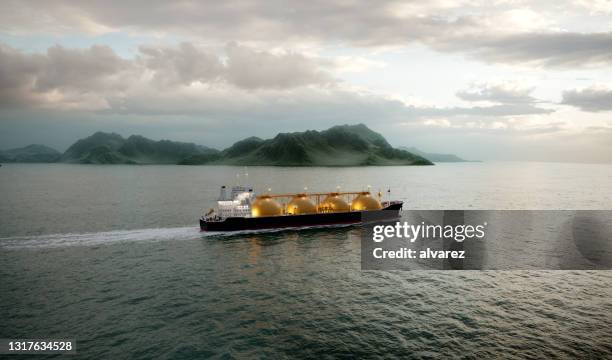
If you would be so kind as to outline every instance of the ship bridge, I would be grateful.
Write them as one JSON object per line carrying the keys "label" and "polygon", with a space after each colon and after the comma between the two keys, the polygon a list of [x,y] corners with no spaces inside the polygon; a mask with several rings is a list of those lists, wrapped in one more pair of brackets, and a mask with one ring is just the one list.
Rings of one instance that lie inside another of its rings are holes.
{"label": "ship bridge", "polygon": [[252,187],[244,186],[233,186],[229,195],[228,196],[226,186],[222,186],[221,189],[219,198],[217,202],[217,216],[222,218],[233,217],[247,217],[251,216],[251,203],[255,198]]}

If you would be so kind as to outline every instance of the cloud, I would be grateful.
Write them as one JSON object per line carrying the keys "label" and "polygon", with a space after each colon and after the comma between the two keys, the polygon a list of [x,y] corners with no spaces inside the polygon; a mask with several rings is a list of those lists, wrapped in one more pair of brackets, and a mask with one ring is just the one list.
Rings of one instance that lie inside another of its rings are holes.
{"label": "cloud", "polygon": [[446,110],[452,115],[467,115],[501,117],[541,114],[549,114],[555,111],[552,109],[542,108],[537,106],[538,100],[531,95],[534,89],[514,82],[475,82],[469,87],[456,92],[456,96],[462,100],[479,104],[490,104],[487,106],[457,107]]}
{"label": "cloud", "polygon": [[[335,58],[323,59],[281,49],[269,50],[232,43],[219,49],[202,47],[189,43],[173,46],[142,46],[136,56],[130,59],[122,58],[107,47],[97,45],[87,49],[71,49],[55,45],[42,53],[27,53],[3,45],[0,50],[0,140],[15,142],[12,137],[29,138],[31,131],[38,132],[38,139],[55,132],[70,134],[60,145],[66,146],[77,137],[99,130],[141,133],[157,138],[168,137],[222,147],[249,135],[272,136],[280,131],[298,131],[310,129],[324,129],[334,124],[363,122],[385,134],[393,144],[414,145],[415,138],[432,139],[442,145],[463,141],[474,149],[467,153],[472,159],[482,158],[482,153],[495,152],[498,143],[492,140],[503,138],[508,144],[521,142],[523,138],[545,138],[549,147],[559,140],[571,138],[568,124],[530,95],[533,88],[510,82],[480,82],[457,92],[459,98],[473,103],[465,106],[447,106],[415,105],[373,92],[352,87],[334,79]],[[583,136],[594,140],[592,145],[575,146],[577,160],[608,159],[590,151],[605,149],[610,133],[604,126]],[[263,79],[237,71],[242,66],[259,69],[270,77]],[[492,142],[486,152],[481,142]],[[257,65],[250,66],[248,58],[254,58]],[[562,159],[560,155],[552,154],[549,158]],[[294,74],[298,74],[295,80],[287,81]],[[542,159],[549,155],[542,149]],[[67,109],[78,109],[82,111],[63,111]],[[397,124],[404,124],[399,132]]]}
{"label": "cloud", "polygon": [[327,70],[332,66],[325,60],[310,57],[293,52],[272,53],[233,43],[229,43],[221,54],[200,49],[191,43],[185,42],[175,46],[168,47],[150,46],[139,46],[139,58],[145,68],[153,73],[153,81],[163,86],[184,85],[188,86],[195,82],[204,83],[226,82],[240,88],[251,89],[269,88],[282,89],[288,89],[307,85],[331,83],[335,81]]}
{"label": "cloud", "polygon": [[93,46],[88,49],[67,49],[57,45],[49,48],[45,54],[25,54],[9,47],[0,45],[0,102],[4,105],[27,105],[62,104],[69,108],[83,106],[87,108],[97,102],[96,96],[99,92],[112,90],[117,91],[121,90],[130,79],[126,77],[133,68],[132,63],[117,56],[112,49],[106,46]]}
{"label": "cloud", "polygon": [[334,81],[325,68],[331,66],[327,61],[309,58],[301,54],[292,52],[286,52],[279,54],[256,50],[231,43],[226,47],[227,61],[227,80],[238,87],[250,89],[261,88],[292,88],[306,85],[319,84],[326,84]]}
{"label": "cloud", "polygon": [[[310,85],[327,86],[336,82],[329,71],[333,66],[328,61],[290,52],[273,53],[242,46],[234,43],[229,44],[221,54],[203,50],[190,43],[183,43],[173,47],[141,46],[135,60],[122,59],[110,47],[97,45],[87,49],[70,49],[57,45],[49,48],[46,53],[29,54],[0,44],[0,103],[6,105],[98,110],[107,109],[138,93],[145,93],[152,86],[166,95],[183,92],[192,93],[206,93],[205,86],[224,89],[226,96],[232,96],[231,91],[268,89],[287,90]],[[192,90],[179,89],[194,85]]]}
{"label": "cloud", "polygon": [[[88,133],[97,129],[115,130],[129,128],[134,132],[157,134],[177,134],[176,138],[222,147],[250,134],[270,136],[280,131],[323,129],[335,124],[360,122],[388,129],[399,123],[411,124],[424,131],[439,131],[439,124],[449,124],[449,128],[484,134],[501,132],[525,135],[557,131],[556,125],[546,126],[546,118],[552,110],[540,108],[529,97],[530,89],[501,84],[479,84],[460,92],[464,98],[473,98],[475,106],[446,106],[416,105],[345,84],[333,78],[339,62],[336,58],[323,59],[280,49],[272,51],[231,43],[219,49],[199,47],[190,42],[173,46],[141,46],[133,59],[121,58],[108,48],[97,46],[86,49],[70,49],[55,45],[43,53],[27,53],[4,46],[0,48],[0,102],[4,105],[0,113],[0,126],[18,129],[24,134],[28,128],[48,129],[51,123],[66,124],[58,127],[67,133],[72,126]],[[531,116],[541,116],[541,124],[518,123]],[[37,126],[26,126],[33,118]],[[46,123],[40,119],[56,119]],[[391,129],[389,138],[395,137]]]}
{"label": "cloud", "polygon": [[582,89],[573,89],[564,91],[562,97],[562,104],[570,105],[578,108],[584,111],[591,112],[612,111],[612,88],[601,85],[594,85],[590,87]]}
{"label": "cloud", "polygon": [[144,46],[139,46],[139,57],[144,67],[153,73],[153,81],[163,86],[189,85],[195,82],[200,82],[205,83],[218,80],[221,78],[224,71],[224,66],[217,55],[208,53],[196,48],[192,43],[182,43],[175,47],[166,47]]}
{"label": "cloud", "polygon": [[513,116],[536,114],[548,114],[554,112],[554,110],[541,108],[528,104],[500,104],[500,105],[465,107],[455,107],[439,112],[442,114],[449,116],[469,116],[467,115],[496,117]]}
{"label": "cloud", "polygon": [[[589,114],[534,98],[534,88],[511,82],[478,82],[456,92],[455,106],[444,103],[432,104],[431,98],[416,103],[400,98],[430,96],[438,101],[453,101],[452,95],[466,78],[495,74],[503,77],[527,79],[538,85],[538,97],[555,98],[559,84],[566,89],[580,86],[564,79],[586,76],[605,80],[606,68],[612,65],[612,36],[608,24],[609,4],[603,0],[594,4],[580,0],[561,4],[553,2],[446,0],[371,3],[360,0],[257,2],[242,0],[227,2],[180,1],[78,2],[64,0],[32,1],[4,1],[0,7],[0,33],[14,47],[0,46],[0,125],[6,130],[23,122],[23,129],[51,129],[65,118],[72,119],[71,126],[89,130],[156,129],[161,136],[166,133],[183,134],[188,140],[220,145],[252,133],[267,137],[277,132],[325,128],[333,124],[363,122],[371,126],[386,128],[389,139],[410,140],[415,129],[430,139],[447,130],[449,135],[438,146],[478,133],[482,142],[490,141],[492,152],[502,136],[519,140],[524,137],[546,138],[564,143],[575,134],[601,140],[602,149],[610,138],[609,121],[604,114]],[[609,111],[610,87],[567,90],[562,102],[588,112]],[[432,75],[441,65],[458,75],[447,80]],[[489,66],[462,60],[466,57],[491,64],[519,64],[523,66]],[[94,43],[112,44],[78,49],[70,47]],[[396,124],[406,124],[410,131],[395,133]],[[581,133],[577,130],[595,125],[602,129]],[[60,44],[39,51],[41,45],[56,42]],[[375,90],[378,85],[381,91],[402,91],[389,95]],[[601,67],[600,71],[577,69],[584,67]],[[36,126],[25,126],[36,118]]]}
{"label": "cloud", "polygon": [[467,36],[449,41],[441,41],[433,44],[434,48],[442,51],[463,52],[474,58],[480,59],[491,63],[526,64],[559,68],[566,68],[586,66],[608,66],[612,64],[612,32],[592,33],[550,32],[531,32],[518,34],[481,34],[477,36]]}
{"label": "cloud", "polygon": [[[445,1],[399,3],[395,1],[377,2],[375,6],[366,1],[296,1],[284,2],[270,1],[263,3],[241,0],[228,2],[165,1],[129,2],[75,2],[64,0],[51,0],[43,2],[23,0],[4,3],[0,15],[3,31],[15,34],[50,32],[83,32],[95,34],[122,31],[130,33],[146,33],[162,37],[168,35],[201,41],[223,43],[234,41],[257,42],[268,45],[309,43],[328,44],[347,44],[352,46],[373,47],[404,46],[408,44],[423,44],[439,51],[462,53],[487,62],[560,67],[587,66],[606,66],[612,64],[612,33],[605,31],[578,32],[565,30],[553,21],[555,13],[536,11],[528,7],[509,8],[504,2],[496,2],[490,5],[468,1],[449,2]],[[585,16],[589,16],[588,8],[573,6],[575,10]],[[550,4],[546,9],[557,9]],[[558,18],[565,15],[559,10]]]}
{"label": "cloud", "polygon": [[532,87],[526,87],[513,83],[506,82],[502,83],[485,83],[475,83],[469,88],[458,91],[455,95],[460,99],[468,101],[487,101],[504,104],[518,104],[535,103],[536,99],[529,94],[535,89]]}
{"label": "cloud", "polygon": [[415,106],[374,93],[351,88],[334,79],[331,72],[336,61],[309,57],[302,54],[278,50],[274,53],[231,43],[219,54],[188,43],[183,43],[173,47],[140,46],[138,55],[132,60],[120,58],[109,47],[95,46],[88,49],[69,49],[59,46],[50,47],[45,54],[27,54],[5,46],[0,49],[0,102],[6,105],[53,109],[75,109],[127,114],[170,115],[195,115],[236,118],[260,112],[274,118],[274,112],[286,117],[298,111],[318,117],[332,117],[336,114],[352,114],[353,118],[363,119],[368,116],[386,121],[427,117],[511,116],[548,113],[552,110],[538,108],[524,98],[527,94],[515,89],[491,86],[482,89],[459,92],[462,97],[505,100],[490,106],[449,107]]}
{"label": "cloud", "polygon": [[594,14],[600,13],[608,15],[612,13],[612,3],[608,0],[573,0],[573,4],[586,10]]}
{"label": "cloud", "polygon": [[46,56],[40,57],[34,56],[29,59],[36,59],[41,67],[35,72],[36,79],[34,86],[35,91],[44,92],[55,89],[67,89],[83,91],[99,89],[109,86],[115,87],[120,80],[125,81],[121,76],[125,71],[129,71],[132,66],[130,62],[121,58],[108,46],[95,45],[88,49],[69,49],[56,45],[48,49]]}

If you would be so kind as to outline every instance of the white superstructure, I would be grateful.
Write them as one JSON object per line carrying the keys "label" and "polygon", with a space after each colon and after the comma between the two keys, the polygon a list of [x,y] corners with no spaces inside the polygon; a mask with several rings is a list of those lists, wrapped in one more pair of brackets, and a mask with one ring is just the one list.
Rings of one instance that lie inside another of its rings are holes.
{"label": "white superstructure", "polygon": [[251,202],[255,199],[255,195],[251,187],[243,186],[233,186],[228,197],[226,186],[221,186],[220,195],[217,204],[217,211],[216,215],[222,218],[233,217],[251,217]]}

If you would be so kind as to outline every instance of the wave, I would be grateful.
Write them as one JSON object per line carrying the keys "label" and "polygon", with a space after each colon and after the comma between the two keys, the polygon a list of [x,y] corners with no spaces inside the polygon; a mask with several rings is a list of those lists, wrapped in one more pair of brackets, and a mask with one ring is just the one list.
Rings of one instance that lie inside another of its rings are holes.
{"label": "wave", "polygon": [[5,248],[42,248],[72,246],[92,246],[110,244],[121,242],[132,242],[178,240],[189,240],[211,235],[207,233],[200,233],[198,228],[192,227],[178,227],[176,228],[157,228],[126,230],[119,230],[90,233],[77,233],[53,234],[30,236],[20,236],[0,238],[0,247]]}
{"label": "wave", "polygon": [[249,230],[229,232],[200,232],[199,228],[195,227],[154,228],[127,230],[118,230],[89,233],[75,233],[53,234],[26,236],[19,236],[0,238],[0,248],[10,249],[29,248],[47,248],[77,246],[92,246],[105,245],[126,242],[146,242],[191,240],[200,239],[206,237],[231,237],[243,235],[314,229],[351,227],[349,223],[339,225],[329,225],[293,228],[280,228],[260,230]]}

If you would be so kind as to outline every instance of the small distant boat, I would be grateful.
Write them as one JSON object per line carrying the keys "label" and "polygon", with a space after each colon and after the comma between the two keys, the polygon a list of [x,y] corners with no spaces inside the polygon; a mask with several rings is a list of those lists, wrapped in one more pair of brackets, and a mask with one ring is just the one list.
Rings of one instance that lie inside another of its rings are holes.
{"label": "small distant boat", "polygon": [[228,195],[226,186],[222,186],[216,209],[211,209],[199,219],[201,231],[220,232],[270,229],[295,228],[359,224],[363,222],[364,217],[370,220],[384,220],[398,218],[403,205],[403,201],[381,201],[382,193],[378,192],[378,199],[371,195],[370,191],[316,193],[272,194],[266,193],[256,196],[252,187],[244,186],[234,186]]}

